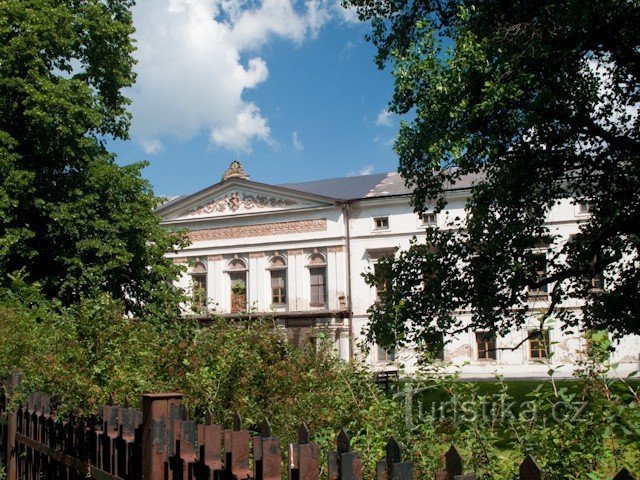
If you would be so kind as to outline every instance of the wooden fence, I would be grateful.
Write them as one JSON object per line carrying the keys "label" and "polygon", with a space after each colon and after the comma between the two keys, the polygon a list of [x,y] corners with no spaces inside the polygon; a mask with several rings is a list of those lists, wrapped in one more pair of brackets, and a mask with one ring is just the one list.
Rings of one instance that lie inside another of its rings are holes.
{"label": "wooden fence", "polygon": [[[321,462],[318,445],[311,441],[309,430],[303,423],[299,429],[297,442],[286,445],[286,465],[283,469],[280,440],[273,433],[267,420],[262,423],[259,434],[253,436],[243,427],[241,418],[236,415],[232,429],[225,429],[210,422],[200,425],[188,421],[186,411],[181,402],[182,395],[175,393],[142,395],[142,411],[124,407],[104,406],[99,414],[86,418],[57,419],[49,398],[42,394],[34,394],[19,408],[10,410],[7,401],[16,383],[15,378],[6,388],[6,395],[0,396],[1,431],[0,450],[8,480],[77,480],[89,478],[100,480],[251,480],[319,480]],[[362,480],[363,474],[360,454],[351,451],[349,435],[343,430],[337,435],[336,450],[329,453],[326,465],[327,480]],[[401,446],[393,437],[387,444],[385,458],[376,463],[376,480],[413,480],[413,463],[403,460]],[[464,474],[462,457],[453,445],[443,458],[443,470],[435,475],[436,480],[472,480],[477,478],[475,473]],[[533,457],[527,456],[520,466],[519,480],[539,480],[544,478]],[[628,480],[634,477],[624,468],[613,480]]]}

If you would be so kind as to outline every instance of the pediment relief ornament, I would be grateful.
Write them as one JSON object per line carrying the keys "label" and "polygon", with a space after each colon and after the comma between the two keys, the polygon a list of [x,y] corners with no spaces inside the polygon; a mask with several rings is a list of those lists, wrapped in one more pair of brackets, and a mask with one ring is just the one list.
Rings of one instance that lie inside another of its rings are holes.
{"label": "pediment relief ornament", "polygon": [[297,202],[291,199],[264,195],[244,193],[240,194],[239,192],[235,191],[231,193],[206,204],[197,207],[184,215],[188,217],[210,214],[218,212],[221,213],[226,211],[230,211],[234,213],[240,209],[249,210],[255,209],[276,208],[297,205]]}

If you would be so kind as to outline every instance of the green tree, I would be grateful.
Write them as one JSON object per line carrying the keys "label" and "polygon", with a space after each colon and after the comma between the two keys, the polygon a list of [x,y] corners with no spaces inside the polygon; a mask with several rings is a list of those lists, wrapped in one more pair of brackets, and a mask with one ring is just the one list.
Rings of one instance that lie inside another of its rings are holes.
{"label": "green tree", "polygon": [[69,303],[102,290],[125,302],[128,311],[138,314],[151,310],[157,313],[177,308],[178,291],[170,283],[179,270],[162,255],[182,242],[180,235],[165,233],[152,211],[157,204],[149,183],[140,176],[144,163],[120,167],[106,147],[107,138],[126,139],[130,120],[127,108],[129,101],[121,91],[134,83],[131,0],[3,0],[0,4],[0,272],[5,286],[10,272],[22,270],[29,280],[40,282],[47,295]]}
{"label": "green tree", "polygon": [[[391,64],[396,87],[390,110],[413,118],[402,123],[395,148],[399,158],[399,170],[413,190],[412,201],[417,212],[428,204],[445,211],[445,188],[457,185],[461,178],[477,178],[466,206],[468,217],[452,221],[449,229],[428,230],[426,243],[418,242],[385,267],[395,285],[373,309],[371,335],[383,343],[429,340],[436,329],[453,331],[465,329],[454,312],[460,309],[471,309],[473,327],[504,332],[522,324],[532,313],[526,289],[548,288],[550,303],[541,318],[561,318],[566,324],[608,330],[615,335],[640,332],[640,271],[638,267],[640,243],[640,126],[637,113],[640,100],[640,36],[636,33],[640,18],[640,3],[636,0],[584,1],[464,0],[346,0],[345,5],[357,8],[360,18],[371,20],[373,29],[369,37],[378,48],[377,65]],[[591,213],[571,242],[563,241],[544,224],[552,207],[567,200],[588,205]],[[559,308],[570,297],[585,300],[581,313]],[[550,244],[544,275],[535,248]],[[604,276],[606,291],[591,288]]]}

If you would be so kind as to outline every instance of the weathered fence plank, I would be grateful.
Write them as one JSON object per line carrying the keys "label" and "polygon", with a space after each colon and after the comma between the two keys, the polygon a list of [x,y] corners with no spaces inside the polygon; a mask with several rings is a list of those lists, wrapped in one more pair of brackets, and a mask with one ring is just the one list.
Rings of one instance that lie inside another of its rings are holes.
{"label": "weathered fence plank", "polygon": [[[129,408],[127,399],[124,408],[108,405],[102,408],[99,416],[77,418],[73,415],[63,421],[55,417],[50,398],[40,392],[29,396],[24,405],[10,409],[11,397],[20,380],[15,376],[0,395],[0,456],[6,465],[7,480],[77,480],[89,478],[103,480],[276,480],[283,479],[280,441],[266,419],[259,426],[259,434],[252,437],[238,414],[234,415],[233,428],[223,430],[221,425],[212,425],[209,414],[203,426],[187,420],[187,412],[181,401],[183,395],[175,393],[142,395],[142,412]],[[298,442],[287,445],[287,480],[319,480],[320,465],[318,445],[311,441],[308,427],[303,422],[298,431]],[[359,454],[351,450],[351,438],[347,431],[341,430],[336,437],[336,450],[328,453],[327,480],[363,480],[362,462]],[[376,480],[414,480],[413,462],[403,460],[403,448],[394,437],[386,445],[386,457],[376,463]],[[453,444],[443,456],[444,469],[436,474],[436,480],[477,480],[475,472],[464,473],[463,457]],[[543,480],[542,470],[531,455],[527,455],[519,467],[519,480]],[[612,480],[635,480],[630,472],[624,467]]]}

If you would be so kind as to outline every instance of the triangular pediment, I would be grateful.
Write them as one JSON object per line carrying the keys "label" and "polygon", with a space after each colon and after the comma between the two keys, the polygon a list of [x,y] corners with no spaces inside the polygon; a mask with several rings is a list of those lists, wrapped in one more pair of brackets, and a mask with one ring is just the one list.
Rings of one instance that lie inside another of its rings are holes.
{"label": "triangular pediment", "polygon": [[304,209],[332,205],[334,200],[328,198],[304,193],[280,187],[268,185],[241,179],[227,180],[189,196],[180,199],[158,209],[157,213],[166,220],[193,220],[209,218],[256,214],[290,210]]}

